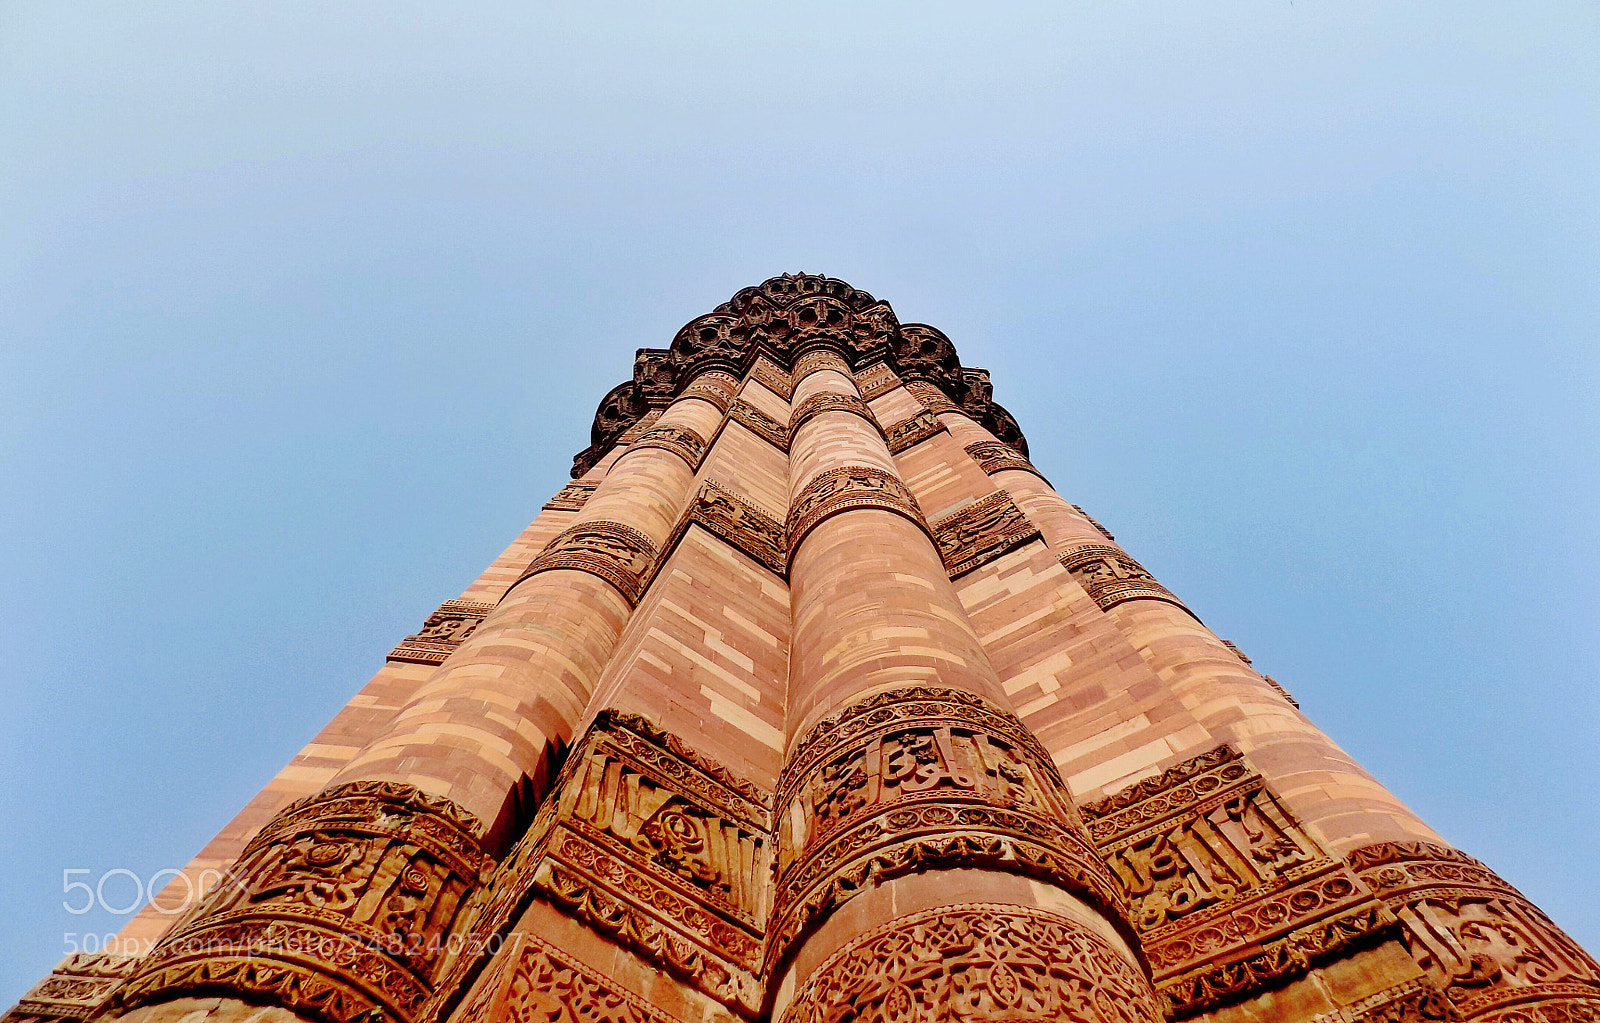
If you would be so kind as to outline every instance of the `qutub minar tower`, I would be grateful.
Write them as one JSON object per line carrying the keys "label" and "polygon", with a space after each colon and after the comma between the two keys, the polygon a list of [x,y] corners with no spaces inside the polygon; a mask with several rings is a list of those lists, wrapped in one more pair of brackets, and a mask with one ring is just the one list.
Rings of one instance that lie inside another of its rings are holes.
{"label": "qutub minar tower", "polygon": [[848,1023],[1237,1021],[1563,1023],[1600,1019],[1600,966],[1484,864],[1451,847],[1306,719],[1286,690],[1257,671],[1031,465],[1019,427],[935,327],[899,323],[889,305],[836,279],[775,277],[682,327],[667,350],[639,350],[632,379],[605,395],[572,480],[486,571],[394,649],[383,668],[188,868],[222,880],[180,914],[146,909],[123,934],[154,945],[142,956],[74,955],[26,996],[4,1022],[119,1019],[132,1023]]}

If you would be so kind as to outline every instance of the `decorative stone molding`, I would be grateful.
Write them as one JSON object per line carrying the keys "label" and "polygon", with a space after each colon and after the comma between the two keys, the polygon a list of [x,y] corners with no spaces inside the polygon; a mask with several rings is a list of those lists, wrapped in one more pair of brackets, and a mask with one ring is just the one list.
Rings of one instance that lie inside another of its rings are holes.
{"label": "decorative stone molding", "polygon": [[946,429],[936,416],[930,412],[924,411],[897,424],[885,431],[890,454],[898,454],[942,432]]}
{"label": "decorative stone molding", "polygon": [[1115,537],[1103,525],[1080,506],[1072,503],[1071,507],[1088,522],[1109,541],[1115,541]]}
{"label": "decorative stone molding", "polygon": [[1024,1023],[1159,1023],[1162,1017],[1148,983],[1134,964],[1084,925],[1055,914],[1010,905],[968,904],[921,911],[876,927],[831,956],[807,978],[783,1016],[782,1023]]}
{"label": "decorative stone molding", "polygon": [[789,442],[789,432],[786,425],[777,421],[750,402],[740,399],[732,404],[729,410],[729,419],[743,426],[780,450],[787,453]]}
{"label": "decorative stone molding", "polygon": [[788,427],[790,446],[801,427],[818,415],[831,412],[844,412],[860,417],[871,425],[882,436],[882,428],[868,405],[857,396],[848,394],[823,393],[814,395],[806,399],[793,410]]}
{"label": "decorative stone molding", "polygon": [[441,965],[463,949],[458,917],[464,899],[486,879],[494,861],[481,848],[482,825],[454,804],[398,782],[357,782],[332,788],[284,808],[248,845],[226,880],[156,946],[114,996],[110,1009],[120,1013],[136,1006],[188,995],[213,994],[278,1005],[297,1014],[334,1023],[362,1023],[379,1011],[387,1018],[413,1023],[420,1019]]}
{"label": "decorative stone molding", "polygon": [[790,375],[766,358],[759,358],[753,365],[749,375],[750,379],[758,382],[787,401],[792,399],[794,388],[794,382]]}
{"label": "decorative stone molding", "polygon": [[871,401],[900,385],[900,381],[886,363],[878,362],[856,372],[855,378],[858,389],[865,400]]}
{"label": "decorative stone molding", "polygon": [[664,410],[656,409],[649,412],[622,433],[617,442],[621,446],[626,447],[631,445],[660,419]]}
{"label": "decorative stone molding", "polygon": [[719,372],[702,372],[680,393],[679,398],[697,398],[703,400],[716,407],[721,413],[726,413],[738,392],[739,382],[738,378],[730,374]]}
{"label": "decorative stone molding", "polygon": [[1044,479],[1043,475],[1027,458],[1008,446],[998,441],[980,441],[966,446],[965,450],[979,465],[984,472],[991,475],[1005,470],[1023,470]]}
{"label": "decorative stone molding", "polygon": [[629,445],[629,451],[647,448],[659,448],[676,454],[686,462],[691,471],[697,470],[706,453],[707,442],[695,432],[682,426],[657,426],[645,431]]}
{"label": "decorative stone molding", "polygon": [[565,486],[543,506],[544,510],[576,511],[581,509],[597,488],[600,481],[574,480]]}
{"label": "decorative stone molding", "polygon": [[698,524],[733,547],[781,577],[786,572],[787,536],[784,524],[770,517],[732,491],[708,479],[696,496],[667,549],[671,551],[690,523]]}
{"label": "decorative stone molding", "polygon": [[520,934],[520,947],[506,949],[506,966],[487,978],[478,995],[452,1018],[452,1023],[682,1023],[548,942],[532,934]]}
{"label": "decorative stone molding", "polygon": [[811,479],[792,504],[787,521],[788,556],[791,561],[800,544],[813,528],[827,518],[844,511],[860,508],[874,508],[900,514],[927,532],[928,527],[914,496],[898,477],[882,469],[864,466],[847,466],[824,471]]}
{"label": "decorative stone molding", "polygon": [[926,410],[936,415],[960,412],[959,406],[949,398],[940,387],[925,380],[905,380],[904,388],[917,399]]}
{"label": "decorative stone molding", "polygon": [[1132,918],[1170,1016],[1184,1016],[1247,997],[1302,974],[1314,963],[1394,930],[1394,918],[1341,863],[1325,852],[1274,797],[1259,774],[1232,747],[1222,746],[1080,809],[1096,846],[1132,900]]}
{"label": "decorative stone molding", "polygon": [[389,653],[386,660],[435,665],[441,664],[478,626],[494,608],[494,604],[449,599],[428,616],[419,632],[407,637]]}
{"label": "decorative stone molding", "polygon": [[0,1016],[0,1023],[35,1023],[39,1021],[81,1021],[94,1016],[109,1000],[120,985],[137,967],[139,957],[106,952],[80,953],[68,956],[46,977],[26,993],[15,1007]]}
{"label": "decorative stone molding", "polygon": [[1000,490],[957,512],[931,524],[930,529],[949,575],[953,579],[979,568],[1021,545],[1040,536],[1040,531],[1014,503],[1006,491]]}
{"label": "decorative stone molding", "polygon": [[1060,555],[1059,561],[1103,611],[1124,602],[1139,599],[1160,600],[1177,606],[1193,616],[1193,612],[1120,548],[1106,545],[1084,544],[1069,549]]}
{"label": "decorative stone molding", "polygon": [[1414,980],[1386,989],[1338,1010],[1314,1017],[1307,1023],[1443,1023],[1452,1019],[1448,1005],[1439,991],[1426,981]]}
{"label": "decorative stone molding", "polygon": [[531,563],[512,588],[536,574],[555,569],[571,569],[596,575],[615,587],[631,607],[637,604],[657,555],[654,544],[644,533],[622,523],[600,520],[594,520],[576,525],[557,535]]}
{"label": "decorative stone molding", "polygon": [[1347,855],[1347,863],[1401,921],[1403,941],[1409,953],[1462,1020],[1505,1022],[1529,1020],[1600,1019],[1600,967],[1541,911],[1476,859],[1449,847],[1434,844],[1389,842],[1362,847]]}
{"label": "decorative stone molding", "polygon": [[879,881],[928,869],[976,867],[1040,877],[1077,893],[1119,920],[1124,908],[1114,882],[1078,822],[1067,792],[1048,756],[1020,720],[962,691],[918,686],[875,695],[816,725],[795,747],[781,779],[777,805],[777,883],[767,957],[770,975],[799,942],[838,906]]}
{"label": "decorative stone molding", "polygon": [[796,383],[812,373],[823,370],[832,370],[840,373],[847,377],[852,377],[848,360],[838,352],[825,348],[821,348],[804,353],[794,360],[791,376]]}
{"label": "decorative stone molding", "polygon": [[552,904],[748,1017],[759,1012],[764,990],[757,977],[769,904],[770,818],[764,793],[637,716],[605,711],[571,755],[556,794],[534,826],[541,837],[542,856],[534,872],[533,887]]}

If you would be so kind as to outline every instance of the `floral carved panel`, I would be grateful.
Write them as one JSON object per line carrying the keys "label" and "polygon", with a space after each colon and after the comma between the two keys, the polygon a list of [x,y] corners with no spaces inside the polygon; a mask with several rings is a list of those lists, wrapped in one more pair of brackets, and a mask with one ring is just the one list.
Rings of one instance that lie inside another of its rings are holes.
{"label": "floral carved panel", "polygon": [[406,637],[388,656],[387,660],[436,665],[441,664],[475,630],[493,608],[493,604],[456,600],[445,602],[425,620],[423,627],[418,633]]}
{"label": "floral carved panel", "polygon": [[1223,746],[1080,809],[1094,841],[1131,900],[1133,921],[1170,1015],[1186,1015],[1243,998],[1304,972],[1312,964],[1393,928],[1393,916],[1364,889],[1344,865],[1323,851],[1271,794],[1261,776],[1231,747]]}
{"label": "floral carved panel", "polygon": [[6,1023],[20,1023],[24,1020],[84,1020],[94,1015],[110,998],[124,979],[135,970],[138,958],[108,952],[82,953],[69,955],[49,975],[27,992],[16,1006],[0,1017]]}

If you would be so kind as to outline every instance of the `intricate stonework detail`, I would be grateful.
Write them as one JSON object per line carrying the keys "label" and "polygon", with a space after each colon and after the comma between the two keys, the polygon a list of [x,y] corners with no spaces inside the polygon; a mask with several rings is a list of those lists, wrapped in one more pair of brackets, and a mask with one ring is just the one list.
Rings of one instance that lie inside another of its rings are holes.
{"label": "intricate stonework detail", "polygon": [[751,379],[758,382],[787,401],[793,398],[794,382],[790,375],[768,359],[760,358],[753,365],[749,375]]}
{"label": "intricate stonework detail", "polygon": [[1403,925],[1402,936],[1408,951],[1462,1019],[1495,1021],[1563,1019],[1562,1012],[1580,1012],[1571,1018],[1600,1018],[1581,1014],[1600,1008],[1600,967],[1544,914],[1480,862],[1456,849],[1425,843],[1380,843],[1355,850],[1346,860],[1362,881],[1388,905]]}
{"label": "intricate stonework detail", "polygon": [[1075,504],[1070,506],[1109,541],[1115,541],[1115,537],[1098,521],[1079,505]]}
{"label": "intricate stonework detail", "polygon": [[3,1023],[20,1023],[24,1020],[46,1020],[81,1021],[93,1016],[137,966],[139,957],[98,952],[72,954],[65,959],[46,977],[25,994],[16,1006],[0,1016]]}
{"label": "intricate stonework detail", "polygon": [[930,525],[939,553],[952,580],[978,568],[1040,535],[1039,530],[1014,503],[1006,491],[995,492],[975,503]]}
{"label": "intricate stonework detail", "polygon": [[708,479],[692,503],[682,528],[692,522],[698,524],[775,573],[783,576],[786,570],[787,538],[784,524],[770,517],[732,491]]}
{"label": "intricate stonework detail", "polygon": [[521,949],[505,953],[514,958],[510,967],[489,980],[482,994],[453,1018],[453,1023],[680,1023],[676,1019],[535,935],[521,934]]}
{"label": "intricate stonework detail", "polygon": [[1339,1010],[1315,1017],[1307,1023],[1443,1023],[1452,1019],[1448,1005],[1439,991],[1426,981],[1414,980],[1386,989]]}
{"label": "intricate stonework detail", "polygon": [[793,361],[792,379],[797,382],[814,372],[825,370],[831,370],[841,373],[847,377],[851,376],[849,362],[838,352],[825,348],[806,352]]}
{"label": "intricate stonework detail", "polygon": [[625,524],[601,520],[577,524],[555,537],[531,563],[516,583],[542,572],[557,569],[571,569],[596,575],[615,586],[631,607],[637,604],[657,555],[654,544],[645,534]]}
{"label": "intricate stonework detail", "polygon": [[872,401],[900,385],[900,381],[886,363],[877,362],[857,372],[855,378],[858,389],[865,400]]}
{"label": "intricate stonework detail", "polygon": [[706,441],[693,431],[682,426],[655,426],[642,433],[629,447],[629,451],[652,447],[670,451],[685,460],[691,470],[697,470],[707,450]]}
{"label": "intricate stonework detail", "polygon": [[1189,611],[1179,599],[1157,581],[1140,565],[1119,548],[1106,545],[1086,544],[1071,548],[1060,555],[1060,562],[1103,611],[1126,601],[1140,599],[1161,600]]}
{"label": "intricate stonework detail", "polygon": [[112,1000],[116,1011],[185,994],[224,994],[255,1002],[266,1001],[330,1023],[358,1023],[376,1011],[407,1023],[419,1019],[443,963],[460,951],[459,913],[464,899],[486,879],[494,861],[480,848],[481,824],[450,802],[398,783],[358,782],[332,788],[286,807],[249,843],[226,881],[153,948]]}
{"label": "intricate stonework detail", "polygon": [[903,383],[906,390],[910,393],[930,412],[936,415],[959,412],[960,408],[936,385],[924,380],[908,380]]}
{"label": "intricate stonework detail", "polygon": [[942,432],[946,429],[936,416],[926,410],[887,429],[886,436],[890,454],[898,454]]}
{"label": "intricate stonework detail", "polygon": [[741,399],[734,402],[729,411],[729,419],[743,426],[780,450],[787,453],[789,441],[789,432],[786,425],[775,420],[750,402]]}
{"label": "intricate stonework detail", "polygon": [[758,1012],[764,989],[757,978],[769,900],[770,821],[763,793],[634,715],[605,712],[570,758],[548,821],[535,822],[544,832],[544,855],[535,872],[534,886],[553,904],[747,1016]]}
{"label": "intricate stonework detail", "polygon": [[494,604],[457,600],[445,602],[426,619],[419,633],[408,636],[388,654],[387,660],[436,665],[442,663],[477,627],[494,608]]}
{"label": "intricate stonework detail", "polygon": [[1238,752],[1225,745],[1080,809],[1095,843],[1132,900],[1132,916],[1170,1015],[1186,1015],[1247,996],[1304,972],[1311,964],[1393,928],[1394,918],[1296,823]]}
{"label": "intricate stonework detail", "polygon": [[1007,905],[970,904],[923,911],[877,927],[830,957],[806,981],[783,1016],[782,1023],[1045,1023],[1156,1023],[1162,1018],[1148,983],[1136,967],[1099,936],[1077,922],[1049,913]]}
{"label": "intricate stonework detail", "polygon": [[1029,472],[1043,479],[1043,475],[1027,458],[1003,443],[996,441],[980,441],[966,446],[965,450],[979,465],[984,472],[991,475],[1005,470],[1020,470]]}
{"label": "intricate stonework detail", "polygon": [[769,973],[833,909],[878,881],[908,873],[944,867],[980,867],[1047,878],[1120,916],[1121,896],[1077,820],[1065,788],[1048,756],[1020,721],[968,693],[933,687],[913,687],[872,696],[814,727],[797,745],[780,781],[776,818],[778,846],[777,887],[767,960]]}
{"label": "intricate stonework detail", "polygon": [[788,519],[789,555],[791,559],[802,541],[816,525],[835,514],[857,508],[876,508],[902,515],[926,531],[928,527],[914,496],[899,478],[884,470],[865,466],[848,466],[824,471],[811,479],[793,502]]}
{"label": "intricate stonework detail", "polygon": [[869,406],[857,395],[824,393],[810,396],[792,411],[788,429],[790,445],[802,426],[818,415],[830,412],[845,412],[862,418],[881,434],[882,430]]}
{"label": "intricate stonework detail", "polygon": [[705,401],[714,406],[721,412],[726,413],[739,388],[739,381],[731,375],[718,372],[702,372],[682,392],[678,398],[697,398]]}
{"label": "intricate stonework detail", "polygon": [[547,510],[577,511],[587,502],[599,485],[599,481],[575,480],[568,484],[542,507]]}
{"label": "intricate stonework detail", "polygon": [[649,412],[622,433],[616,442],[625,448],[635,442],[643,433],[652,428],[661,417],[664,410],[657,409]]}

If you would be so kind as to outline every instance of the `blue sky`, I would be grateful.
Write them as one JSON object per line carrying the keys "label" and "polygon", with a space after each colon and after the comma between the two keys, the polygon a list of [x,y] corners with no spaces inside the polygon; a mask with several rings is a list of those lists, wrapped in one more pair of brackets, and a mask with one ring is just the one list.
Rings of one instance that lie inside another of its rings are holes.
{"label": "blue sky", "polygon": [[[125,917],[63,910],[62,870],[153,872],[184,863],[362,683],[390,646],[475,575],[561,484],[601,395],[628,374],[632,356],[748,283],[798,268],[841,277],[950,334],[967,364],[987,367],[1047,474],[1453,843],[1486,859],[1592,949],[1600,946],[1600,812],[1596,812],[1600,453],[1600,9],[1591,4],[1284,3],[972,5],[585,5],[579,13],[531,4],[5,4],[0,12],[0,587],[10,651],[1,668],[0,1002],[8,1004],[68,950],[63,935],[115,932]],[[125,903],[132,885],[115,874],[104,895]]]}

